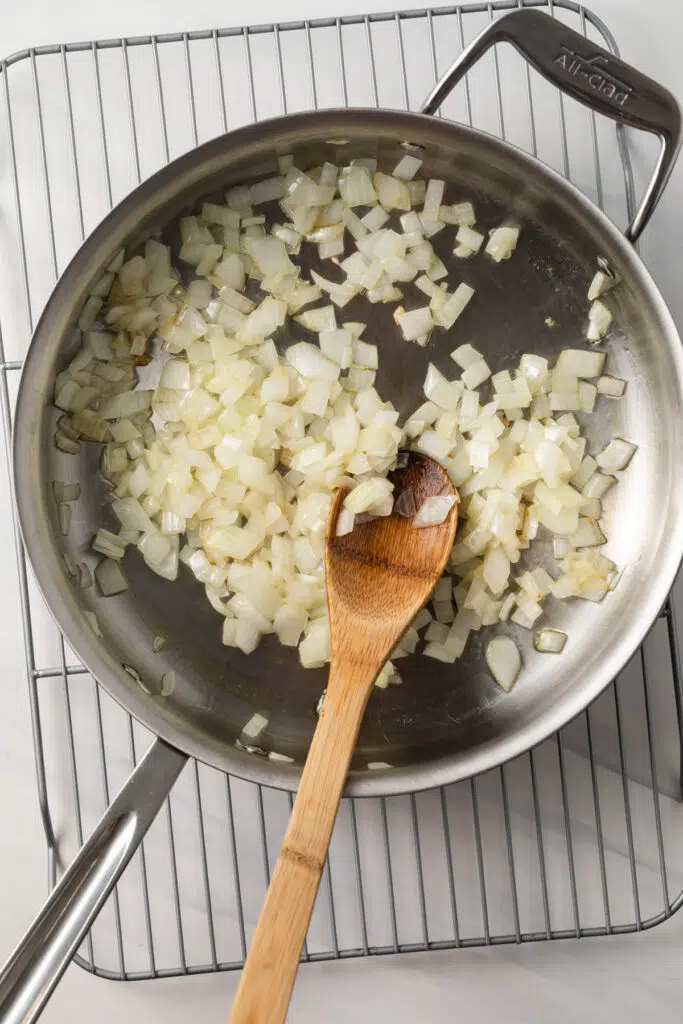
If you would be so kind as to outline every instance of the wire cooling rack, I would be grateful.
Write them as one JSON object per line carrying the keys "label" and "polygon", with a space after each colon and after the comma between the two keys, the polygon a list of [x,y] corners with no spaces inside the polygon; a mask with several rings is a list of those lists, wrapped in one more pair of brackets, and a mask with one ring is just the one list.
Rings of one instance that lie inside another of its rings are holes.
{"label": "wire cooling rack", "polygon": [[[404,797],[343,802],[304,955],[309,960],[637,931],[653,926],[675,912],[683,899],[683,814],[680,802],[681,681],[673,611],[669,601],[644,645],[613,686],[578,720],[528,755],[464,784]],[[0,63],[0,315],[2,326],[0,401],[8,451],[13,398],[32,327],[57,277],[81,241],[116,201],[168,160],[207,138],[255,119],[306,108],[345,105],[416,106],[445,67],[482,26],[520,1],[47,47],[20,53]],[[237,968],[243,961],[290,809],[292,799],[191,761],[79,953],[80,965],[107,978],[134,979]],[[17,556],[40,803],[48,849],[51,886],[152,739],[88,675],[58,634],[28,572],[17,533]],[[633,208],[631,171],[623,136],[612,125],[562,97],[506,48],[490,53],[448,100],[442,113],[507,138],[562,171],[624,226]],[[598,18],[568,0],[533,2],[614,51],[615,40]]]}

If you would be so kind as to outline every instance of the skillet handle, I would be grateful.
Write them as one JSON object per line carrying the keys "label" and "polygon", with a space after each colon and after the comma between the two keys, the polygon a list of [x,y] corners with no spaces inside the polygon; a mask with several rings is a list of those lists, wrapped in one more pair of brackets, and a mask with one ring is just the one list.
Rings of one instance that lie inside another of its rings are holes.
{"label": "skillet handle", "polygon": [[144,836],[187,760],[187,756],[157,739],[117,796],[50,896],[23,939],[0,971],[0,1021],[4,1024],[31,1024],[39,1017],[55,987],[110,893]]}
{"label": "skillet handle", "polygon": [[610,52],[598,46],[549,15],[529,8],[522,8],[502,16],[490,23],[449,68],[422,105],[420,113],[433,114],[456,85],[491,46],[502,41],[510,42],[538,72],[560,89],[595,110],[621,123],[653,133],[659,137],[661,146],[655,169],[640,206],[626,232],[626,238],[635,243],[648,222],[663,192],[676,160],[683,136],[681,107],[675,97],[664,87],[636,70]]}

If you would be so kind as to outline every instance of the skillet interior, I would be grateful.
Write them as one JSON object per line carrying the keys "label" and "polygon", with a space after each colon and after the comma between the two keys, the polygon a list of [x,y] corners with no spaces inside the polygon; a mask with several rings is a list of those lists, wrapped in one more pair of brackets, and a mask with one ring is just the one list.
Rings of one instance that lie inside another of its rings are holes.
{"label": "skillet interior", "polygon": [[[74,588],[63,571],[62,552],[95,564],[88,545],[97,526],[107,523],[106,488],[98,476],[97,446],[85,445],[81,457],[63,456],[52,443],[56,413],[50,406],[54,376],[73,353],[73,325],[89,287],[116,248],[125,241],[132,248],[155,229],[171,235],[175,218],[218,190],[277,172],[276,153],[292,151],[299,167],[372,155],[389,171],[400,157],[404,140],[423,145],[423,174],[447,179],[447,200],[473,199],[480,224],[488,229],[512,212],[524,225],[515,257],[497,267],[482,259],[456,263],[449,281],[465,280],[476,288],[475,298],[450,332],[436,334],[425,351],[399,341],[388,307],[372,307],[366,337],[380,346],[379,392],[405,414],[421,401],[421,386],[428,359],[455,377],[450,351],[465,340],[477,346],[495,369],[511,368],[525,350],[553,357],[563,348],[582,344],[587,314],[586,290],[599,255],[607,258],[623,281],[608,299],[615,318],[607,343],[610,372],[629,380],[626,396],[619,402],[603,401],[584,426],[592,452],[617,433],[641,446],[622,482],[606,499],[607,555],[627,570],[618,588],[601,604],[548,601],[544,623],[566,630],[571,638],[561,658],[535,654],[530,633],[515,626],[499,627],[517,638],[524,655],[525,671],[511,694],[503,695],[484,668],[481,646],[493,631],[473,636],[464,657],[451,667],[419,656],[401,661],[402,685],[372,694],[349,783],[354,793],[387,793],[450,782],[513,756],[567,721],[600,692],[635,649],[664,600],[683,551],[680,486],[683,475],[683,452],[678,442],[682,387],[680,343],[662,300],[639,261],[613,225],[572,187],[523,153],[470,129],[416,115],[370,111],[334,111],[277,119],[218,138],[165,168],[129,197],[103,222],[66,270],[41,319],[24,370],[16,422],[17,497],[24,536],[41,587],[71,645],[112,694],[162,737],[216,766],[273,785],[295,787],[298,772],[235,749],[233,742],[255,710],[270,720],[260,744],[303,761],[315,723],[314,707],[325,682],[325,671],[302,671],[294,653],[268,637],[249,658],[220,644],[220,620],[188,573],[173,585],[151,574],[133,551],[124,560],[131,591],[109,600]],[[53,480],[80,480],[82,490],[68,538],[60,536],[50,486]],[[171,697],[157,697],[160,675],[173,668],[178,682]],[[94,637],[81,614],[87,607],[97,613],[104,639]],[[345,309],[345,319],[367,318],[367,304],[357,299]],[[533,564],[551,565],[549,543],[533,547]],[[452,229],[434,238],[436,250],[446,257],[452,247]],[[397,766],[392,772],[368,772],[364,767],[374,760]],[[154,655],[151,643],[158,633],[170,638],[167,647]],[[120,666],[133,665],[146,683],[143,690]],[[284,346],[294,340],[290,329],[275,340]]]}

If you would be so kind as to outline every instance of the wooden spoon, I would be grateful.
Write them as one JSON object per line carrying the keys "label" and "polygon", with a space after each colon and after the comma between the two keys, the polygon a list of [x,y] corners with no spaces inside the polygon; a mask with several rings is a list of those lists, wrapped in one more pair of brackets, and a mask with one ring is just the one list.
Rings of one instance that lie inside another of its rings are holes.
{"label": "wooden spoon", "polygon": [[[281,1024],[285,1019],[338,808],[363,715],[375,680],[397,643],[427,599],[440,578],[453,545],[458,517],[455,505],[442,525],[413,529],[412,519],[395,514],[357,525],[350,534],[336,537],[337,519],[346,491],[338,492],[329,519],[326,543],[326,578],[331,637],[331,664],[325,700],[305,765],[292,813],[242,974],[229,1024]],[[411,487],[418,510],[427,497],[455,492],[444,470],[430,458],[411,452],[404,467],[393,472],[394,496]]]}

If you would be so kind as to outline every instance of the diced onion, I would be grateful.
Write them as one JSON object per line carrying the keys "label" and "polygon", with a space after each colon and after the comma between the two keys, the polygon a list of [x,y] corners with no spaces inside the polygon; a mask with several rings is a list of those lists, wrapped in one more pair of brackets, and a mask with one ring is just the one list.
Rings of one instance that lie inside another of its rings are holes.
{"label": "diced onion", "polygon": [[[616,438],[609,442],[605,449],[596,456],[596,460],[599,467],[605,472],[610,473],[626,468],[637,449],[637,445],[626,441],[620,438]],[[602,495],[590,495],[589,496],[599,497]]]}
{"label": "diced onion", "polygon": [[268,719],[260,713],[255,713],[249,720],[242,729],[241,736],[242,740],[255,740],[259,738],[261,734],[268,726]]}
{"label": "diced onion", "polygon": [[79,499],[81,492],[81,485],[78,483],[64,483],[60,481],[53,481],[53,490],[57,504],[74,502]]}
{"label": "diced onion", "polygon": [[561,653],[565,647],[568,637],[566,633],[555,629],[545,628],[537,632],[534,639],[534,646],[537,651],[541,653]]}
{"label": "diced onion", "polygon": [[[445,303],[435,314],[435,318],[438,324],[447,329],[451,327],[464,310],[474,294],[474,289],[465,283],[461,283],[453,294],[447,298]],[[473,365],[479,365],[478,362]]]}
{"label": "diced onion", "polygon": [[72,510],[70,505],[65,503],[60,503],[58,506],[58,514],[60,530],[63,536],[67,536],[69,532],[72,515]]}
{"label": "diced onion", "polygon": [[361,483],[350,492],[344,500],[344,508],[356,515],[373,510],[383,501],[392,494],[393,486],[389,481],[380,477],[374,477]]}
{"label": "diced onion", "polygon": [[562,375],[583,378],[591,378],[600,376],[606,358],[603,353],[568,349],[562,351],[558,358],[554,372]]}
{"label": "diced onion", "polygon": [[303,377],[308,380],[321,379],[335,381],[339,376],[340,366],[322,355],[320,351],[315,345],[305,342],[300,342],[287,349],[285,354],[287,360],[297,371]]}
{"label": "diced onion", "polygon": [[522,664],[518,648],[510,638],[505,636],[499,636],[488,642],[485,648],[485,656],[488,667],[497,683],[505,692],[509,692],[513,686],[520,672]]}
{"label": "diced onion", "polygon": [[354,524],[355,516],[354,512],[347,508],[342,508],[339,513],[337,520],[336,532],[336,536],[340,537],[352,532]]}
{"label": "diced onion", "polygon": [[95,569],[95,578],[101,591],[102,595],[106,597],[115,595],[128,589],[128,585],[117,561],[114,561],[108,558],[104,558]]}
{"label": "diced onion", "polygon": [[103,636],[97,617],[94,613],[88,610],[84,610],[83,614],[93,633],[100,638]]}
{"label": "diced onion", "polygon": [[453,495],[445,495],[443,496],[433,496],[426,499],[421,505],[411,524],[416,529],[439,525],[445,521],[456,502],[456,497]]}
{"label": "diced onion", "polygon": [[591,302],[615,286],[618,282],[617,276],[613,273],[608,273],[604,270],[600,269],[595,274],[590,284],[587,297]]}
{"label": "diced onion", "polygon": [[503,593],[507,586],[510,573],[510,561],[503,549],[500,547],[490,549],[484,561],[483,572],[484,578],[488,587],[494,595],[499,595]]}
{"label": "diced onion", "polygon": [[463,344],[450,354],[452,358],[462,370],[466,370],[483,359],[482,354],[468,344]]}
{"label": "diced onion", "polygon": [[274,762],[286,764],[290,764],[294,763],[294,758],[271,750],[268,754],[268,759]]}
{"label": "diced onion", "polygon": [[399,161],[392,171],[392,176],[399,179],[407,181],[412,180],[422,165],[422,160],[406,153]]}
{"label": "diced onion", "polygon": [[414,341],[423,335],[429,332],[433,325],[432,315],[429,307],[424,307],[400,314],[397,318],[398,323],[402,333],[406,341]]}
{"label": "diced onion", "polygon": [[592,474],[589,479],[583,487],[581,492],[587,499],[600,498],[617,482],[615,477],[609,474],[604,474],[598,471]]}
{"label": "diced onion", "polygon": [[176,684],[176,673],[172,670],[170,670],[163,674],[161,679],[159,695],[163,697],[168,697],[174,692]]}
{"label": "diced onion", "polygon": [[612,398],[619,398],[624,394],[626,387],[626,383],[623,379],[617,378],[607,375],[599,378],[597,382],[597,390],[599,394]]}
{"label": "diced onion", "polygon": [[600,299],[595,299],[592,304],[589,311],[589,322],[587,334],[587,339],[591,342],[595,343],[601,340],[606,333],[612,321],[612,315],[609,309],[602,303]]}
{"label": "diced onion", "polygon": [[100,528],[97,532],[92,542],[92,549],[108,558],[118,561],[122,559],[125,552],[126,544],[118,535],[112,533],[104,528]]}
{"label": "diced onion", "polygon": [[403,490],[398,496],[394,503],[394,510],[397,515],[406,518],[411,518],[416,514],[417,510],[414,493],[412,488],[408,487]]}
{"label": "diced onion", "polygon": [[484,359],[479,359],[468,367],[462,374],[461,379],[468,389],[475,389],[491,376],[491,372]]}
{"label": "diced onion", "polygon": [[519,227],[512,225],[502,225],[491,230],[489,239],[485,248],[485,252],[489,255],[497,262],[509,258],[516,247],[519,235]]}
{"label": "diced onion", "polygon": [[572,547],[576,549],[587,547],[595,547],[606,543],[607,539],[595,520],[587,517],[580,517],[576,531],[570,535],[568,539]]}
{"label": "diced onion", "polygon": [[384,666],[377,677],[374,685],[380,689],[384,689],[393,684],[400,684],[402,681],[400,675],[391,661],[388,661]]}
{"label": "diced onion", "polygon": [[474,230],[470,227],[465,225],[461,225],[456,234],[456,240],[462,248],[468,250],[468,254],[473,254],[479,251],[484,241],[484,235]]}

